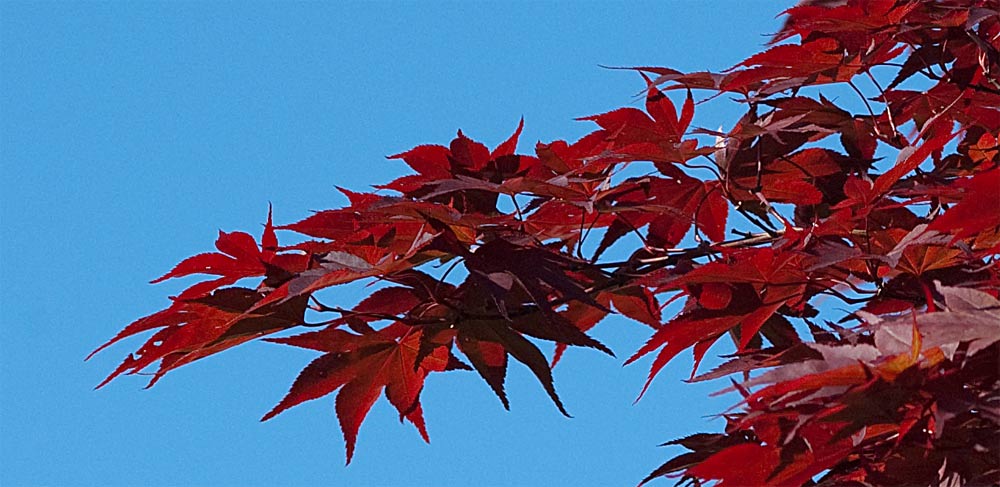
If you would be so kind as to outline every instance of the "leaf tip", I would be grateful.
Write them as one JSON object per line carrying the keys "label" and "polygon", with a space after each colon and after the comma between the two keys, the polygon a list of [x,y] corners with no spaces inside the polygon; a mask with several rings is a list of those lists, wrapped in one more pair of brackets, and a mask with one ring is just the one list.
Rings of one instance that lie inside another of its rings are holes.
{"label": "leaf tip", "polygon": [[633,402],[633,405],[637,404],[643,397],[649,388],[654,377],[656,373],[651,373],[647,379],[640,393],[637,397]]}
{"label": "leaf tip", "polygon": [[274,417],[277,413],[274,408],[263,416],[259,421],[261,422],[265,422]]}
{"label": "leaf tip", "polygon": [[93,390],[98,390],[102,388],[110,382],[117,374],[112,374],[106,378],[93,388],[95,389]]}
{"label": "leaf tip", "polygon": [[355,444],[356,438],[347,437],[345,446],[346,452],[345,467],[349,466],[352,462],[355,449]]}
{"label": "leaf tip", "polygon": [[276,405],[261,418],[259,422],[264,422],[269,420],[291,407],[287,402],[287,395],[285,399],[284,399]]}
{"label": "leaf tip", "polygon": [[646,354],[641,354],[638,352],[636,352],[623,363],[623,367],[629,365],[633,363],[640,358]]}

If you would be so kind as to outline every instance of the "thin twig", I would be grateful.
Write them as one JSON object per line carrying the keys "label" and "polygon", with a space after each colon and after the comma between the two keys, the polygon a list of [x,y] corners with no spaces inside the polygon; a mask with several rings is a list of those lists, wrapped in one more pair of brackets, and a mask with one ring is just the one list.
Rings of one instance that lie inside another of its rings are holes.
{"label": "thin twig", "polygon": [[[889,107],[889,103],[885,96],[885,90],[872,74],[871,74],[869,69],[865,68],[865,73],[880,92],[882,100],[884,100],[885,110],[889,124],[893,131],[893,138],[900,134],[894,120],[894,118]],[[878,124],[873,114],[873,125],[876,135],[881,135],[878,126]],[[870,107],[869,110],[871,112]]]}
{"label": "thin twig", "polygon": [[[872,108],[867,99],[858,87],[850,80],[848,80],[847,83],[856,93],[863,102],[867,109],[873,121],[873,124],[876,135],[881,137],[882,135],[879,130],[875,115]],[[890,122],[895,132],[895,127],[890,116]]]}

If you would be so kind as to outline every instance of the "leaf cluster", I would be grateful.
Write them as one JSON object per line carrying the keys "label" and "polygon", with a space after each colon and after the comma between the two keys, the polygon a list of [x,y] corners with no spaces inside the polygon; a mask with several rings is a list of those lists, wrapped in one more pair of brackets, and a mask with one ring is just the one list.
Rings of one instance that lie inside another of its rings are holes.
{"label": "leaf cluster", "polygon": [[[727,377],[743,400],[728,414],[725,432],[698,434],[671,442],[690,451],[664,463],[642,482],[668,475],[696,485],[973,485],[1000,483],[999,300],[996,260],[1000,247],[1000,7],[995,0],[849,0],[805,2],[785,12],[788,20],[767,49],[722,72],[687,72],[655,67],[632,68],[645,79],[645,109],[628,107],[584,118],[597,128],[580,140],[538,143],[529,155],[517,151],[523,120],[510,138],[492,149],[459,132],[448,145],[423,145],[395,155],[414,171],[365,194],[342,190],[351,204],[275,228],[269,215],[260,241],[243,232],[220,233],[215,252],[191,256],[157,281],[196,274],[214,276],[175,295],[169,308],[133,322],[101,349],[126,337],[152,331],[152,335],[104,381],[156,367],[151,384],[174,368],[257,338],[323,353],[308,365],[264,421],[295,405],[333,393],[350,460],[361,423],[380,394],[427,439],[419,396],[429,373],[474,370],[508,408],[504,381],[511,360],[528,367],[558,409],[568,415],[554,387],[552,368],[569,345],[613,353],[587,333],[610,314],[620,314],[650,329],[650,338],[625,363],[653,356],[645,390],[669,360],[690,349],[695,358],[692,382]],[[697,104],[720,95],[735,97],[745,111],[728,131],[693,127]],[[314,295],[321,290],[354,281],[386,284],[352,308],[324,304]],[[731,361],[698,376],[699,362],[719,340],[731,342]],[[860,112],[835,103],[820,92],[834,84],[856,92]],[[849,311],[829,318],[819,302],[838,299]],[[275,230],[294,232],[304,242],[280,246]],[[280,339],[266,336],[303,327],[313,330]],[[611,248],[629,247],[626,259],[610,260]],[[543,355],[538,341],[554,342],[554,356]],[[683,305],[673,317],[661,312],[672,301]],[[247,277],[260,281],[254,288],[232,286]],[[328,316],[320,322],[307,322],[307,310]]]}

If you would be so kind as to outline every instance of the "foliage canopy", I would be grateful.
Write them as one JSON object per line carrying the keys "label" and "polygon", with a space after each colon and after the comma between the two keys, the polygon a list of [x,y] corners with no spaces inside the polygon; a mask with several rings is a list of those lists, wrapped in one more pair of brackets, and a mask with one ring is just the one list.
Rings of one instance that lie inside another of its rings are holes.
{"label": "foliage canopy", "polygon": [[[1000,483],[1000,307],[996,261],[1000,246],[1000,50],[1000,4],[992,0],[820,0],[793,7],[767,49],[722,72],[686,73],[659,67],[633,67],[646,81],[645,110],[624,108],[585,118],[599,128],[576,142],[538,143],[532,156],[516,152],[523,121],[509,139],[492,149],[460,133],[447,145],[423,145],[395,155],[415,171],[367,193],[342,190],[351,203],[281,227],[268,220],[259,240],[244,232],[220,233],[214,252],[191,256],[154,282],[195,274],[215,276],[172,297],[171,306],[129,325],[100,349],[138,333],[154,333],[102,383],[155,366],[150,386],[172,369],[258,338],[320,352],[264,420],[298,404],[336,392],[336,408],[350,461],[361,422],[381,394],[427,439],[419,397],[430,373],[469,369],[482,377],[506,408],[505,375],[511,359],[528,367],[563,414],[551,371],[568,345],[613,352],[586,333],[610,314],[620,314],[650,328],[650,338],[625,363],[654,356],[644,391],[667,362],[688,349],[695,358],[692,382],[731,376],[731,389],[743,396],[721,432],[696,434],[669,442],[690,450],[655,469],[642,483],[663,476],[719,485],[947,485]],[[727,131],[693,127],[697,94],[734,97],[746,111]],[[353,308],[324,304],[313,293],[359,279],[386,283]],[[731,341],[733,354],[720,367],[698,374],[698,362],[719,339]],[[824,86],[849,86],[865,109],[855,114],[822,95]],[[830,319],[815,304],[824,297],[840,300],[849,311]],[[304,235],[300,244],[280,245],[276,229]],[[557,344],[551,359],[539,351],[537,339]],[[611,247],[628,249],[625,260],[604,257]],[[299,335],[265,338],[300,326],[313,329]],[[684,303],[676,316],[660,315],[667,303]],[[306,310],[327,314],[327,320],[307,321]],[[249,277],[260,281],[254,288],[233,286]]]}

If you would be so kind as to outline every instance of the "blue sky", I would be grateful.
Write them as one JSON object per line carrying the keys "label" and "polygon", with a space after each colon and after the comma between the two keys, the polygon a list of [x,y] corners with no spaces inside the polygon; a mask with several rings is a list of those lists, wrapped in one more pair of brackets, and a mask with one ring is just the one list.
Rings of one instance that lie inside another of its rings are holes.
{"label": "blue sky", "polygon": [[[220,3],[0,3],[0,211],[0,483],[4,485],[551,485],[632,485],[675,452],[654,445],[699,430],[720,428],[703,416],[724,410],[736,399],[707,397],[725,384],[685,385],[691,361],[683,357],[664,370],[642,402],[632,405],[648,369],[648,360],[623,368],[620,363],[650,335],[646,327],[609,318],[594,334],[618,353],[617,360],[590,350],[571,350],[555,372],[556,386],[573,419],[562,418],[524,367],[512,366],[508,388],[513,410],[506,412],[483,382],[472,373],[440,374],[429,379],[423,399],[432,444],[426,446],[410,426],[399,424],[391,406],[380,400],[362,427],[354,462],[345,469],[343,444],[330,397],[299,406],[264,424],[257,420],[280,399],[314,353],[264,342],[246,345],[177,370],[148,391],[143,377],[123,377],[98,392],[92,389],[139,341],[125,341],[84,364],[83,357],[130,321],[160,309],[190,281],[146,284],[186,256],[210,250],[218,229],[258,232],[271,202],[277,222],[293,222],[317,210],[345,204],[333,185],[362,190],[402,174],[406,166],[382,157],[422,143],[447,143],[459,128],[491,147],[506,138],[523,115],[526,125],[520,150],[529,153],[536,140],[575,139],[593,128],[572,119],[635,103],[643,84],[635,73],[602,69],[599,65],[662,65],[686,70],[725,69],[756,51],[781,24],[775,16],[785,3],[673,1],[644,3]],[[695,125],[730,127],[737,108],[723,100],[697,112]],[[328,296],[348,306],[364,296],[358,288],[344,288]]]}

